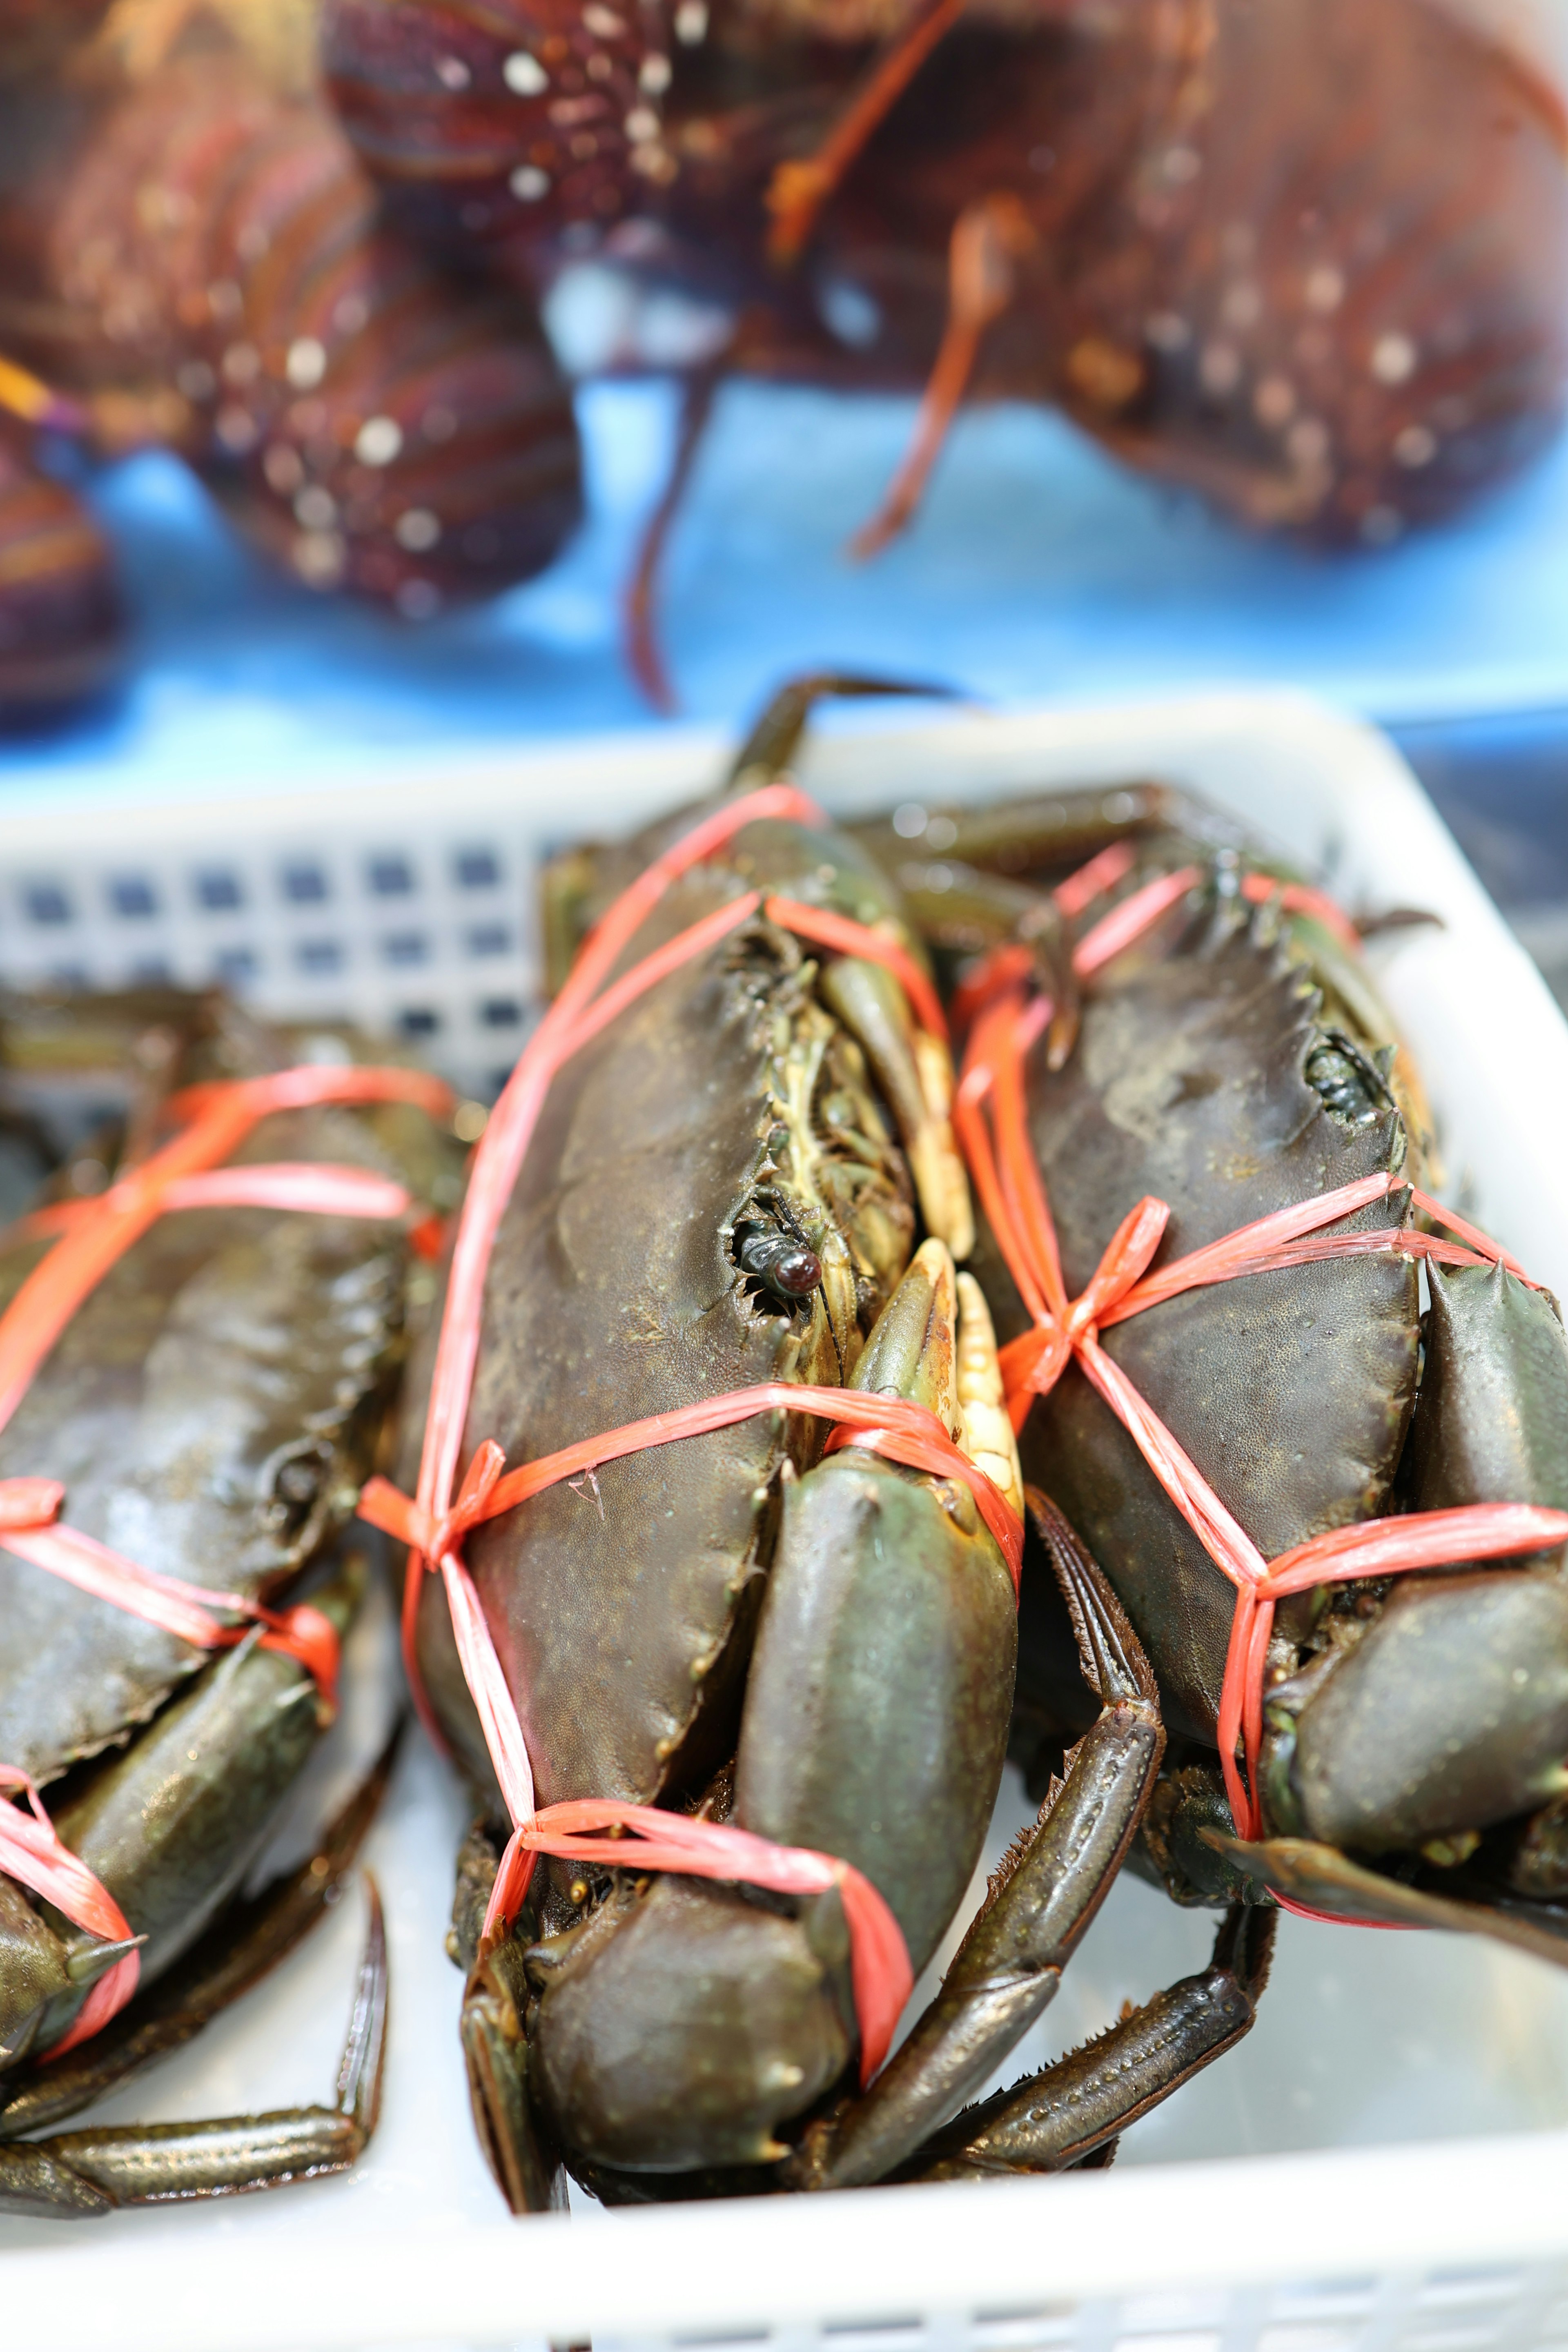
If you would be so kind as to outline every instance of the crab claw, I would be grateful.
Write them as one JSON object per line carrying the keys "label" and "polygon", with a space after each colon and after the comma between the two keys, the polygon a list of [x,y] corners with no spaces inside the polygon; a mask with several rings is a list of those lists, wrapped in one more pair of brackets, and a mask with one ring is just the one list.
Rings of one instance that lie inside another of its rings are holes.
{"label": "crab claw", "polygon": [[[776,1842],[837,1855],[866,1874],[893,1909],[917,1971],[931,1955],[968,1883],[984,1842],[1005,1756],[1016,1662],[1016,1622],[1011,1576],[966,1487],[847,1448],[784,1485],[781,1521],[746,1687],[733,1779],[735,1823]],[[627,1872],[583,1925],[533,1948],[527,1968],[539,2005],[527,2020],[529,2087],[550,2130],[580,2161],[644,2172],[782,2158],[781,2126],[816,2103],[843,2074],[856,2038],[843,1915],[836,1890],[783,1910],[720,1885],[665,1876],[639,1888]],[[921,1248],[867,1340],[852,1385],[925,1403],[956,1437],[965,1432],[965,1383],[981,1407],[989,1374],[962,1364],[952,1255],[934,1239]],[[984,1334],[965,1328],[971,1359],[984,1353]]]}

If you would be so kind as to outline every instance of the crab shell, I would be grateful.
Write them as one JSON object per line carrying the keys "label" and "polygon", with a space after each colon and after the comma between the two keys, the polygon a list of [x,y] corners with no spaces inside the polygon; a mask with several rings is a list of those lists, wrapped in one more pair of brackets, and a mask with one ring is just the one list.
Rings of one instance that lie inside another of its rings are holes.
{"label": "crab shell", "polygon": [[[162,1216],[110,1270],[75,1314],[0,1435],[0,1476],[46,1476],[64,1485],[68,1524],[133,1559],[196,1586],[271,1600],[332,1545],[369,1468],[402,1359],[406,1236],[381,1221],[236,1208],[198,1208]],[[297,1662],[247,1642],[216,1658],[8,1552],[0,1552],[0,1756],[47,1785],[72,1776],[54,1804],[60,1834],[108,1886],[140,1936],[146,1982],[176,1958],[236,1888],[321,1727],[314,1684]],[[332,1161],[430,1186],[433,1162],[453,1160],[423,1114],[395,1108],[391,1118],[326,1108],[273,1117],[258,1125],[235,1160]],[[53,2037],[93,1979],[92,1938],[64,1929],[71,1981],[52,1985],[48,2014],[37,2008],[41,1948],[57,1938],[6,1880],[0,1886],[0,2065]],[[192,998],[184,1065],[166,1076],[251,1076],[292,1058],[267,1031]],[[0,1303],[8,1303],[41,1253],[26,1239],[0,1253]],[[356,1601],[363,1570],[339,1572],[321,1601],[342,1630]],[[145,1033],[166,1051],[167,1029]]]}
{"label": "crab shell", "polygon": [[[1101,1339],[1267,1559],[1328,1529],[1395,1510],[1491,1501],[1559,1502],[1568,1446],[1568,1349],[1554,1303],[1501,1271],[1434,1269],[1419,1399],[1422,1328],[1415,1261],[1382,1255],[1308,1264],[1192,1290],[1105,1332]],[[1055,1075],[1037,1052],[1028,1071],[1030,1131],[1053,1205],[1068,1293],[1082,1289],[1121,1215],[1147,1193],[1173,1209],[1158,1265],[1278,1209],[1375,1171],[1415,1174],[1403,1118],[1386,1091],[1356,1093],[1310,972],[1278,942],[1271,911],[1247,919],[1224,912],[1189,924],[1185,937],[1121,958],[1088,993],[1077,1055]],[[1568,1580],[1556,1556],[1302,1594],[1279,1608],[1270,1654],[1261,1796],[1268,1836],[1314,1840],[1316,1853],[1419,1852],[1439,1868],[1468,1858],[1480,1832],[1560,1796],[1568,1729]],[[1169,1720],[1212,1748],[1233,1609],[1232,1590],[1164,1495],[1120,1423],[1075,1367],[1031,1415],[1020,1443],[1026,1469],[1053,1493],[1102,1561],[1156,1666]],[[1397,1192],[1339,1229],[1397,1226],[1408,1213]]]}
{"label": "crab shell", "polygon": [[[737,1754],[735,1819],[772,1839],[837,1853],[872,1878],[898,1915],[917,1969],[935,1948],[973,1870],[1004,1758],[1016,1638],[1012,1583],[963,1495],[933,1506],[930,1482],[849,1454],[813,1469],[827,1432],[818,1422],[771,1412],[721,1432],[627,1456],[484,1525],[466,1554],[519,1713],[541,1804],[577,1796],[730,1804],[727,1763]],[[924,1248],[902,1284],[915,1228],[912,1188],[898,1131],[847,1018],[849,958],[826,968],[762,915],[652,987],[565,1066],[553,1086],[494,1247],[464,1452],[491,1437],[517,1462],[651,1413],[765,1381],[854,1381],[873,1326],[904,1377],[933,1348],[953,1379],[952,1259],[927,1276]],[[854,2044],[843,1924],[836,1894],[782,1907],[670,1877],[645,1888],[551,1866],[530,1955],[529,2084],[573,2161],[668,2171],[778,2159],[774,2129],[837,2080]],[[897,918],[897,898],[840,835],[794,824],[755,824],[678,886],[626,950],[628,962],[758,880],[835,904],[861,921]],[[489,1780],[437,1580],[426,1580],[418,1623],[419,1659],[443,1724],[481,1785]],[[737,1234],[772,1218],[782,1197],[821,1261],[822,1288],[795,1307],[761,1290],[736,1263]],[[810,1728],[838,1721],[857,1672],[866,1682],[852,1736]],[[616,877],[663,845],[657,834],[605,861]],[[855,1628],[866,1606],[879,1627],[870,1660]],[[598,903],[594,874],[578,872],[585,909]]]}
{"label": "crab shell", "polygon": [[[1381,1108],[1354,1126],[1331,1114],[1304,1073],[1318,1034],[1316,990],[1253,923],[1206,930],[1175,955],[1129,959],[1122,986],[1114,965],[1086,999],[1079,1050],[1062,1073],[1050,1074],[1039,1049],[1028,1068],[1030,1131],[1055,1214],[1068,1295],[1082,1290],[1121,1218],[1147,1193],[1173,1210],[1159,1263],[1189,1252],[1279,1208],[1405,1161],[1405,1136],[1396,1111]],[[1104,1333],[1102,1340],[1268,1559],[1324,1528],[1373,1514],[1387,1497],[1414,1402],[1419,1320],[1415,1266],[1394,1256],[1323,1262],[1191,1291]],[[1212,1744],[1234,1603],[1233,1590],[1170,1503],[1121,1425],[1075,1367],[1031,1415],[1021,1442],[1027,1472],[1053,1495],[1111,1577],[1156,1669],[1171,1723]],[[1367,1228],[1398,1223],[1398,1202],[1375,1203],[1349,1223]]]}

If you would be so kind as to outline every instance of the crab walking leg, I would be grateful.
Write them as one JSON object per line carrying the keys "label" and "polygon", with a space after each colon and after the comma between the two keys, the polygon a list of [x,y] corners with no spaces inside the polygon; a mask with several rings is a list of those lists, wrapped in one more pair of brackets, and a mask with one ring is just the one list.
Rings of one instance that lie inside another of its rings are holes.
{"label": "crab walking leg", "polygon": [[827,671],[805,674],[781,688],[757,719],[733,761],[728,782],[731,790],[748,788],[759,780],[770,781],[788,770],[817,702],[830,698],[949,698],[954,690],[942,684],[882,678],[875,676]]}
{"label": "crab walking leg", "polygon": [[513,2213],[542,2211],[566,2204],[566,2180],[558,2154],[545,2134],[528,2082],[528,2047],[524,2027],[528,2000],[522,1945],[510,1940],[482,1949],[466,1984],[460,2030],[476,2129],[489,2168]]}
{"label": "crab walking leg", "polygon": [[791,2168],[792,2186],[815,2189],[864,2185],[887,2177],[972,2097],[1053,1999],[1064,1968],[1118,1871],[1152,1790],[1164,1744],[1152,1675],[1109,1584],[1047,1498],[1030,1488],[1027,1501],[1074,1619],[1085,1677],[1104,1701],[1101,1714],[1071,1755],[1065,1781],[1054,1787],[1037,1820],[1010,1848],[936,1998],[866,2095],[808,2133]]}
{"label": "crab walking leg", "polygon": [[379,1894],[369,1878],[370,1923],[333,2104],[254,2116],[145,2126],[103,2127],[0,2147],[0,2210],[68,2219],[89,2218],[129,2205],[198,2199],[277,2186],[349,2168],[357,2161],[374,2133],[379,2113],[387,2012],[387,1969],[384,1925]]}
{"label": "crab walking leg", "polygon": [[459,2028],[476,2134],[489,2168],[511,2211],[519,2214],[564,2206],[567,2182],[559,2154],[545,2134],[537,2102],[530,2091],[526,2022],[531,2000],[524,1962],[531,1936],[537,1931],[538,1889],[531,1889],[511,1936],[490,1944],[482,1937],[483,1922],[500,1850],[482,1822],[470,1829],[459,1853],[448,1951],[466,1974]]}
{"label": "crab walking leg", "polygon": [[396,1729],[369,1775],[322,1832],[314,1853],[297,1868],[230,1909],[159,1982],[97,2034],[59,2057],[16,2073],[0,2089],[0,2143],[52,2128],[142,2070],[183,2047],[216,2016],[247,1991],[301,1939],[347,1888],[354,1857],[381,1803],[399,1742]]}
{"label": "crab walking leg", "polygon": [[1168,1988],[1093,2042],[1033,2077],[957,2116],[904,2169],[901,2178],[931,2180],[1058,2171],[1081,2164],[1242,2038],[1250,2028],[1268,1975],[1277,1912],[1237,1904],[1226,1915],[1209,1968]]}
{"label": "crab walking leg", "polygon": [[[928,1228],[962,1261],[973,1251],[974,1229],[966,1176],[950,1121],[953,1076],[946,1045],[915,1028],[900,985],[882,966],[850,955],[824,961],[821,992],[866,1052],[900,1132]],[[816,702],[828,697],[945,695],[946,688],[836,673],[810,674],[784,687],[763,714],[733,763],[729,789],[738,791],[778,779],[786,772]]]}
{"label": "crab walking leg", "polygon": [[818,984],[822,997],[863,1047],[900,1132],[927,1225],[961,1259],[973,1251],[974,1229],[966,1178],[951,1126],[952,1073],[946,1046],[937,1038],[919,1039],[900,982],[882,964],[847,954],[824,962]]}

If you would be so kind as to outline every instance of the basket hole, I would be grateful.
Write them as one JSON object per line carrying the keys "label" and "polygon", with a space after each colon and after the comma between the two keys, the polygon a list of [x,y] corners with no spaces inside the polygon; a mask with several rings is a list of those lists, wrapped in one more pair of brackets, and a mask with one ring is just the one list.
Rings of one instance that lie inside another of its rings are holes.
{"label": "basket hole", "polygon": [[243,904],[244,895],[237,877],[230,871],[215,868],[199,871],[195,879],[195,895],[200,907],[211,911],[224,911],[237,908]]}
{"label": "basket hole", "polygon": [[517,1025],[521,1020],[521,1007],[517,1001],[510,999],[491,999],[485,1002],[480,1008],[480,1020],[488,1027],[506,1027]]}
{"label": "basket hole", "polygon": [[459,887],[468,889],[494,887],[500,879],[498,862],[493,853],[487,849],[476,848],[458,852],[454,863],[456,877]]}
{"label": "basket hole", "polygon": [[342,962],[342,948],[334,940],[300,941],[295,948],[295,960],[301,971],[310,973],[327,973],[338,971]]}
{"label": "basket hole", "polygon": [[405,932],[387,936],[382,942],[382,951],[386,961],[395,966],[405,967],[423,963],[428,957],[428,942],[425,935],[416,932]]}
{"label": "basket hole", "polygon": [[64,924],[73,920],[74,911],[68,895],[58,884],[38,883],[26,887],[23,895],[27,916],[37,925],[48,926]]}
{"label": "basket hole", "polygon": [[325,900],[329,894],[326,877],[320,866],[312,863],[298,862],[285,866],[281,877],[282,890],[286,898],[294,903],[318,903]]}
{"label": "basket hole", "polygon": [[129,875],[113,878],[109,885],[109,898],[114,912],[125,919],[143,919],[153,918],[158,911],[157,895],[150,879],[142,876]]}
{"label": "basket hole", "polygon": [[372,857],[367,863],[367,878],[370,890],[377,896],[387,897],[411,894],[415,887],[415,877],[407,860],[398,855],[384,855]]}
{"label": "basket hole", "polygon": [[399,1028],[405,1035],[412,1037],[425,1037],[436,1034],[441,1027],[441,1015],[431,1008],[406,1008],[398,1016]]}
{"label": "basket hole", "polygon": [[506,955],[511,947],[511,934],[506,926],[499,924],[475,926],[468,933],[467,941],[468,951],[475,959]]}

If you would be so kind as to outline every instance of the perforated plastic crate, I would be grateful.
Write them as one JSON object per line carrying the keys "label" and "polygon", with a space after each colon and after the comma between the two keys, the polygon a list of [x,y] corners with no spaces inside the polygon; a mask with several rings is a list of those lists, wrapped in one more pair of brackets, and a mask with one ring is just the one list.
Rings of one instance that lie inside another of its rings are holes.
{"label": "perforated plastic crate", "polygon": [[[369,1851],[387,1900],[395,1982],[387,2093],[380,2134],[355,2175],[261,2199],[117,2216],[88,2227],[0,2221],[0,2344],[59,2352],[267,2352],[556,2344],[838,2352],[1505,2352],[1568,2340],[1568,1976],[1477,1941],[1374,1934],[1286,1919],[1272,1985],[1250,2040],[1127,2135],[1114,2170],[1051,2179],[509,2221],[481,2165],[468,2118],[455,2029],[460,1980],[441,1952],[462,1795],[444,1766],[412,1747]],[[710,736],[662,734],[456,763],[395,763],[372,786],[284,776],[267,796],[129,810],[89,782],[67,802],[10,803],[0,834],[0,972],[117,981],[155,967],[188,980],[232,971],[266,1007],[400,1024],[467,1088],[484,1088],[515,1051],[534,975],[531,867],[542,847],[622,825],[712,781],[724,748]],[[1100,713],[967,716],[822,738],[804,778],[836,807],[1160,773],[1221,801],[1323,875],[1347,904],[1425,906],[1446,928],[1393,934],[1380,950],[1387,991],[1426,1067],[1453,1178],[1468,1206],[1542,1278],[1568,1290],[1568,1030],[1401,761],[1379,736],[1297,697],[1243,697]],[[110,2103],[116,2119],[229,2112],[320,2097],[331,2081],[362,1921],[349,1902],[269,1981],[177,2059]],[[1005,2075],[1041,2063],[1203,1959],[1213,1925],[1129,1879],[1117,1885],[1046,2018]],[[999,1845],[1025,1811],[1010,1781],[993,1830]]]}

